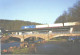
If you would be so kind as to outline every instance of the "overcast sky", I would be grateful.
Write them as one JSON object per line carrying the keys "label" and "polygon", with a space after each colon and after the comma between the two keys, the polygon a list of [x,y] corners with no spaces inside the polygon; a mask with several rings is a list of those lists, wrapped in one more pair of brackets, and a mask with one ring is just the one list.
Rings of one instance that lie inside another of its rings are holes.
{"label": "overcast sky", "polygon": [[46,23],[49,24],[55,23],[53,22],[57,19],[56,18],[60,16],[63,12],[69,10],[67,9],[71,7],[78,1],[76,0],[0,0],[0,19],[16,20],[20,20],[29,21],[36,22],[44,24]]}

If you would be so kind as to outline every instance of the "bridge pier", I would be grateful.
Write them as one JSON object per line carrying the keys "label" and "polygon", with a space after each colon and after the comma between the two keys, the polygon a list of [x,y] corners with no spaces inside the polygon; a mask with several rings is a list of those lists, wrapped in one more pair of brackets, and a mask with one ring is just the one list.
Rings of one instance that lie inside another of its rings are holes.
{"label": "bridge pier", "polygon": [[38,40],[38,37],[36,37],[35,40]]}
{"label": "bridge pier", "polygon": [[70,33],[74,32],[73,31],[73,27],[70,28]]}
{"label": "bridge pier", "polygon": [[49,38],[44,39],[47,40],[49,40]]}
{"label": "bridge pier", "polygon": [[21,42],[24,42],[24,40],[25,39],[21,38]]}

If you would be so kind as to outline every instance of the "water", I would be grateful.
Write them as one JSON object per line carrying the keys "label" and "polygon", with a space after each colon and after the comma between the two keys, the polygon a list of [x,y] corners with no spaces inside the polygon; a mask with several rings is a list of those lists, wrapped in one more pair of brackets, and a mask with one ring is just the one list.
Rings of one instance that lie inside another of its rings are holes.
{"label": "water", "polygon": [[[5,43],[1,44],[1,50],[6,49],[7,49],[12,46],[12,47],[17,46],[15,47],[20,47],[21,42],[15,42],[11,43]],[[32,44],[40,41],[42,40],[39,40],[35,41],[29,41],[28,44]]]}
{"label": "water", "polygon": [[7,49],[12,46],[13,47],[14,46],[19,47],[20,46],[20,42],[15,42],[11,43],[5,43],[1,44],[1,50],[6,49]]}

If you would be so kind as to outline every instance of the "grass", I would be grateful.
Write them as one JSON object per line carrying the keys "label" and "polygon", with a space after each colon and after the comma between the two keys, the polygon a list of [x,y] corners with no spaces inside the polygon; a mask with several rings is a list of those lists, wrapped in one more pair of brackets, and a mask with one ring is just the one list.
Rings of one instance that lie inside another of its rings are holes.
{"label": "grass", "polygon": [[13,49],[15,50],[11,53],[16,54],[27,54],[29,50],[29,48],[22,48],[18,49]]}
{"label": "grass", "polygon": [[59,38],[55,38],[51,40],[47,40],[50,41],[66,41],[66,39]]}

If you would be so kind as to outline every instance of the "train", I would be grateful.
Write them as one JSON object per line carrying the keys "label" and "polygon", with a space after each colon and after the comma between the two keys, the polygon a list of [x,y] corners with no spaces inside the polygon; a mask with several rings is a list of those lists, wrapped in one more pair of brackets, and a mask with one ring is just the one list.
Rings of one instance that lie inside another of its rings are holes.
{"label": "train", "polygon": [[[51,28],[58,27],[63,27],[63,23],[53,23],[55,24],[51,24],[39,25],[32,25],[26,26],[22,26],[21,29],[25,29],[36,28],[49,28],[53,27]],[[73,26],[77,24],[77,22],[68,22],[64,23],[64,26]]]}

